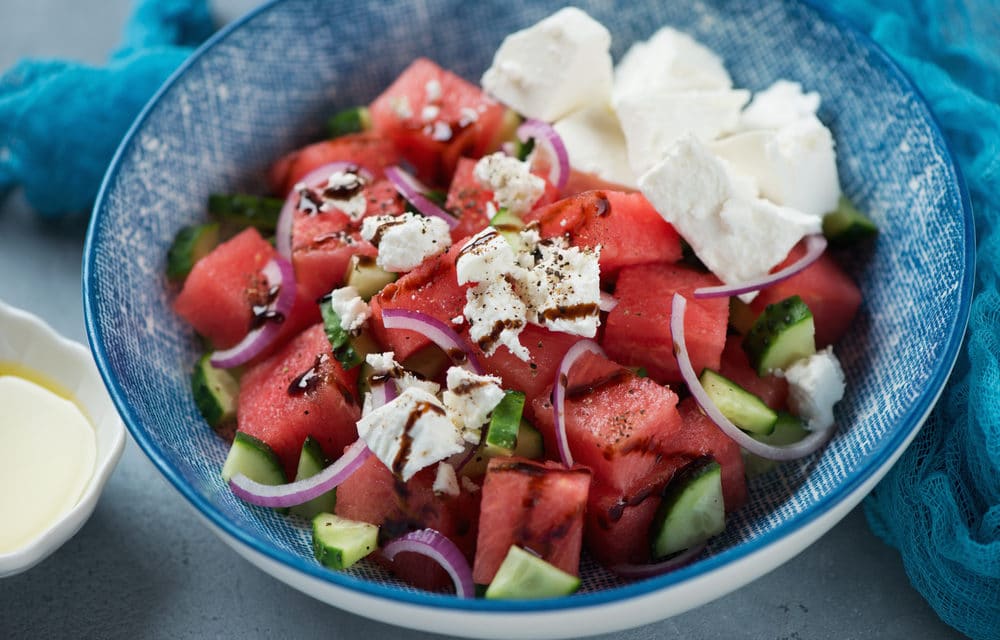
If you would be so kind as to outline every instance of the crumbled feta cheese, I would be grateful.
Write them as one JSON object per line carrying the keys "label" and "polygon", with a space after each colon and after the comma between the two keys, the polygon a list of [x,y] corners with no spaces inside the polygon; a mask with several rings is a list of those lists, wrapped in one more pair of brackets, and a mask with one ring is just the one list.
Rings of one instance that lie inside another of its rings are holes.
{"label": "crumbled feta cheese", "polygon": [[405,370],[394,358],[394,352],[388,352],[368,354],[365,361],[372,369],[372,376],[383,376],[394,381],[398,390],[402,392],[409,388],[417,388],[431,394],[437,394],[440,390],[440,385],[433,381],[424,379],[413,373]]}
{"label": "crumbled feta cheese", "polygon": [[504,391],[500,386],[501,380],[494,376],[474,374],[463,368],[452,366],[447,373],[447,388],[442,395],[443,403],[449,416],[461,430],[465,441],[474,444],[479,442],[481,428],[497,405],[504,398]]}
{"label": "crumbled feta cheese", "polygon": [[513,354],[524,361],[529,361],[529,352],[519,342],[518,337],[526,322],[526,307],[506,278],[480,283],[468,289],[466,293],[467,301],[462,313],[470,323],[469,336],[488,355],[492,355],[500,345],[506,345]]}
{"label": "crumbled feta cheese", "polygon": [[407,96],[403,95],[390,98],[390,105],[393,111],[398,118],[404,120],[411,118],[414,115]]}
{"label": "crumbled feta cheese", "polygon": [[326,297],[331,303],[332,309],[339,316],[342,329],[350,333],[358,333],[371,314],[369,306],[360,296],[357,290],[352,286],[345,286],[332,290]]}
{"label": "crumbled feta cheese", "polygon": [[451,245],[450,231],[445,221],[435,217],[427,217],[417,214],[407,212],[398,216],[381,216],[364,218],[362,225],[362,237],[378,247],[377,265],[389,271],[402,272],[411,270],[428,258],[444,253]]}
{"label": "crumbled feta cheese", "polygon": [[442,121],[434,122],[430,135],[433,140],[442,142],[451,140],[453,133],[449,124]]}
{"label": "crumbled feta cheese", "polygon": [[467,476],[461,476],[461,484],[463,489],[470,493],[475,493],[480,490],[480,486],[478,485]]}
{"label": "crumbled feta cheese", "polygon": [[481,82],[486,91],[523,115],[552,122],[588,104],[608,104],[612,82],[611,35],[608,30],[580,9],[568,6],[528,28],[507,36],[495,54],[492,65],[483,75]]}
{"label": "crumbled feta cheese", "polygon": [[789,384],[789,407],[806,422],[806,428],[814,431],[824,429],[834,424],[833,407],[843,397],[845,389],[845,377],[840,364],[831,347],[827,348],[809,357],[797,361],[782,373]]}
{"label": "crumbled feta cheese", "polygon": [[435,494],[442,495],[458,496],[460,492],[460,488],[454,467],[446,462],[438,463],[436,475],[432,488]]}
{"label": "crumbled feta cheese", "polygon": [[635,91],[645,91],[649,87],[658,87],[672,91],[697,90],[724,90],[732,88],[732,81],[721,60],[713,51],[686,34],[669,27],[663,27],[647,41],[633,44],[614,70],[614,93],[621,93]]}
{"label": "crumbled feta cheese", "polygon": [[755,180],[762,196],[780,205],[788,206],[820,219],[827,213],[836,209],[841,193],[832,134],[814,115],[774,131],[760,130],[741,133],[712,143],[712,150],[729,163],[733,170]]}
{"label": "crumbled feta cheese", "polygon": [[442,88],[440,82],[435,79],[431,79],[425,85],[425,93],[427,101],[433,103],[439,101],[442,96]]}
{"label": "crumbled feta cheese", "polygon": [[516,215],[528,211],[543,193],[545,188],[545,180],[531,173],[529,164],[500,152],[480,158],[475,166],[473,174],[479,182],[494,192],[494,198],[498,205]]}
{"label": "crumbled feta cheese", "polygon": [[741,128],[746,130],[763,129],[777,129],[811,116],[815,116],[820,105],[820,96],[817,92],[803,93],[800,83],[783,80],[778,80],[767,89],[757,93],[743,112],[741,118]]}
{"label": "crumbled feta cheese", "polygon": [[515,255],[510,245],[494,227],[486,227],[467,241],[463,247],[456,262],[456,272],[458,284],[485,282],[501,279],[506,275],[513,272],[517,268]]}
{"label": "crumbled feta cheese", "polygon": [[636,184],[636,176],[629,163],[624,135],[616,115],[607,105],[594,105],[577,110],[552,125],[565,145],[571,165],[574,169],[593,174],[604,180],[624,186],[634,188]]}
{"label": "crumbled feta cheese", "polygon": [[465,319],[463,315],[460,314],[452,318],[451,319],[451,323],[455,325],[461,325],[463,324]]}
{"label": "crumbled feta cheese", "polygon": [[468,126],[475,122],[479,119],[479,115],[476,110],[468,107],[462,107],[460,110],[459,126],[463,128]]}
{"label": "crumbled feta cheese", "polygon": [[724,163],[710,153],[707,147],[693,136],[687,136],[675,144],[663,160],[639,179],[640,188],[662,217],[672,224],[691,246],[695,253],[709,269],[725,283],[736,284],[762,276],[786,257],[790,249],[805,235],[819,232],[820,222],[815,217],[753,197],[739,181],[735,181]]}
{"label": "crumbled feta cheese", "polygon": [[437,118],[440,113],[440,107],[433,105],[426,105],[421,112],[421,119],[425,122],[429,122]]}
{"label": "crumbled feta cheese", "polygon": [[588,337],[595,337],[599,323],[600,280],[599,265],[600,246],[594,248],[564,247],[554,243],[543,242],[537,245],[536,252],[540,257],[519,283],[519,289],[528,307],[528,320],[552,330]]}
{"label": "crumbled feta cheese", "polygon": [[404,481],[408,480],[420,470],[464,450],[464,443],[458,430],[448,417],[444,408],[434,395],[417,388],[408,388],[393,400],[362,417],[357,424],[358,433],[375,456]]}

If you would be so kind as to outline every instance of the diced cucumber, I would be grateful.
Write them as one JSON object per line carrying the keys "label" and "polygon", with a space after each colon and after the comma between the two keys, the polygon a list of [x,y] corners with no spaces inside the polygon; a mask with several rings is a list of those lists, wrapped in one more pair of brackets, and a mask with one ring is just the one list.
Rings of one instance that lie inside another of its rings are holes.
{"label": "diced cucumber", "polygon": [[312,520],[314,556],[325,566],[339,570],[347,568],[377,549],[379,527],[369,523],[350,520],[328,513],[320,513]]}
{"label": "diced cucumber", "polygon": [[367,107],[363,106],[359,106],[340,111],[336,113],[327,120],[327,130],[330,138],[336,138],[344,135],[366,131],[371,129],[372,125],[369,111]]}
{"label": "diced cucumber", "polygon": [[[785,411],[779,411],[774,428],[770,434],[764,435],[752,435],[755,439],[772,446],[786,446],[799,441],[806,437],[809,433],[801,419]],[[768,472],[777,466],[777,462],[744,451],[744,460],[745,474],[752,478]]]}
{"label": "diced cucumber", "polygon": [[800,296],[796,295],[767,306],[743,340],[742,345],[749,358],[751,365],[755,367],[759,375],[766,375],[775,369],[783,369],[799,359],[816,354],[814,318],[811,312]]}
{"label": "diced cucumber", "polygon": [[398,274],[384,270],[376,264],[375,259],[368,256],[353,255],[348,263],[345,285],[354,287],[358,292],[359,296],[367,302],[387,285],[397,279]]}
{"label": "diced cucumber", "polygon": [[525,226],[523,221],[517,214],[511,213],[507,208],[501,208],[493,217],[490,221],[490,225],[495,228],[498,232],[508,243],[516,254],[526,249],[524,241],[520,238],[520,232]]}
{"label": "diced cucumber", "polygon": [[516,447],[525,400],[525,393],[507,389],[504,396],[494,409],[492,413],[485,438],[485,443],[492,446],[512,450]]}
{"label": "diced cucumber", "polygon": [[721,477],[721,466],[714,460],[707,458],[693,463],[687,467],[671,481],[653,524],[652,551],[654,560],[658,560],[701,543],[722,532],[725,526],[725,515]]}
{"label": "diced cucumber", "polygon": [[540,432],[525,420],[521,419],[517,433],[515,444],[511,447],[505,447],[490,443],[487,438],[477,449],[472,458],[463,466],[461,471],[462,475],[472,478],[480,477],[484,475],[490,460],[495,457],[504,457],[515,456],[538,460],[544,458],[544,443]]}
{"label": "diced cucumber", "polygon": [[836,210],[825,215],[822,222],[822,230],[831,245],[841,247],[850,245],[878,234],[878,229],[874,222],[858,210],[843,194],[840,199]]}
{"label": "diced cucumber", "polygon": [[560,569],[539,557],[513,544],[485,593],[486,599],[501,599],[522,600],[548,598],[569,595],[577,591],[580,585],[579,578]]}
{"label": "diced cucumber", "polygon": [[219,220],[240,227],[255,227],[266,235],[275,231],[279,215],[284,203],[281,199],[245,194],[210,194],[208,202],[209,213]]}
{"label": "diced cucumber", "polygon": [[219,243],[219,223],[205,223],[182,228],[177,234],[167,254],[166,276],[172,281],[179,282],[184,280],[198,260],[210,253]]}
{"label": "diced cucumber", "polygon": [[758,397],[731,380],[712,370],[705,368],[700,377],[700,381],[708,396],[725,416],[739,428],[751,433],[760,434],[768,434],[772,432],[777,419],[777,413],[773,410]]}
{"label": "diced cucumber", "polygon": [[520,423],[520,427],[518,432],[516,445],[512,455],[540,461],[544,456],[544,442],[541,433],[523,418]]}
{"label": "diced cucumber", "polygon": [[366,355],[372,353],[379,348],[371,336],[363,332],[355,334],[342,328],[340,315],[334,310],[331,299],[323,298],[319,304],[325,332],[335,357],[341,364],[346,371],[364,362]]}
{"label": "diced cucumber", "polygon": [[[303,444],[297,469],[295,481],[303,480],[313,476],[323,470],[327,462],[323,451],[318,442],[311,437],[307,436]],[[324,512],[332,513],[336,504],[336,490],[335,488],[305,503],[291,507],[290,512],[303,518],[311,520],[317,515]]]}
{"label": "diced cucumber", "polygon": [[284,484],[286,480],[285,473],[277,456],[267,444],[256,438],[237,430],[230,450],[221,472],[222,479],[227,482],[235,475],[241,474],[252,480],[262,484],[273,485]]}
{"label": "diced cucumber", "polygon": [[207,423],[214,428],[236,419],[237,400],[239,392],[239,384],[234,376],[228,371],[224,369],[218,369],[212,366],[209,354],[204,354],[196,364],[191,379],[194,402]]}

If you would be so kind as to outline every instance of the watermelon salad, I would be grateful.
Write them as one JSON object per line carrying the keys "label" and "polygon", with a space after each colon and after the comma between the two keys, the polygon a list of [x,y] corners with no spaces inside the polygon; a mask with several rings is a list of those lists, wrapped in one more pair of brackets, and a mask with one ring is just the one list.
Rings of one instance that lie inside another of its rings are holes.
{"label": "watermelon salad", "polygon": [[339,570],[360,561],[380,563],[411,585],[465,597],[530,598],[570,594],[578,588],[582,552],[624,578],[645,578],[692,561],[746,499],[748,477],[819,450],[835,432],[833,408],[846,386],[833,346],[850,329],[862,296],[827,247],[866,241],[876,228],[840,194],[832,135],[815,116],[820,97],[784,80],[755,95],[734,87],[719,57],[687,35],[665,27],[612,65],[609,32],[584,12],[569,7],[505,39],[478,86],[421,57],[369,104],[337,112],[329,121],[329,137],[277,159],[265,179],[271,195],[219,194],[209,198],[210,220],[181,230],[167,256],[167,273],[177,290],[173,308],[209,345],[191,376],[194,399],[205,419],[232,447],[221,473],[235,495],[251,504],[311,520],[317,561]]}

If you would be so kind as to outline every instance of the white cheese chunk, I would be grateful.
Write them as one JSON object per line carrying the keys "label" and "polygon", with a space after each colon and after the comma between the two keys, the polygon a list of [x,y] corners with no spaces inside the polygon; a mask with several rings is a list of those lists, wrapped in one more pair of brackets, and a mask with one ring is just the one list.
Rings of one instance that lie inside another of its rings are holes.
{"label": "white cheese chunk", "polygon": [[474,444],[479,442],[482,427],[494,409],[504,396],[504,391],[501,387],[501,380],[494,376],[475,374],[461,367],[450,367],[447,373],[447,387],[442,396],[443,403],[451,419],[461,431],[465,441]]}
{"label": "white cheese chunk", "polygon": [[458,284],[489,282],[503,277],[517,269],[516,258],[509,242],[492,227],[486,227],[467,241],[463,247],[456,262],[456,271]]}
{"label": "white cheese chunk", "polygon": [[526,306],[506,279],[500,279],[479,283],[466,291],[467,302],[463,309],[463,314],[470,324],[469,336],[488,355],[492,355],[500,345],[505,345],[515,356],[527,362],[530,356],[527,350],[519,341],[518,337],[526,322]]}
{"label": "white cheese chunk", "polygon": [[578,110],[554,123],[554,127],[566,147],[571,166],[576,170],[592,174],[606,181],[632,188],[636,187],[636,176],[629,163],[624,135],[615,113],[606,105],[593,105]]}
{"label": "white cheese chunk", "polygon": [[468,477],[463,475],[461,478],[461,484],[463,489],[470,493],[475,493],[479,491],[481,487]]}
{"label": "white cheese chunk", "polygon": [[777,129],[816,114],[820,105],[820,96],[817,92],[803,93],[800,83],[783,80],[778,80],[767,89],[756,94],[741,115],[741,128],[746,130],[761,129]]}
{"label": "white cheese chunk", "polygon": [[459,484],[454,467],[446,462],[440,462],[437,467],[436,476],[432,488],[435,494],[442,495],[458,496],[460,492]]}
{"label": "white cheese chunk", "polygon": [[676,143],[662,161],[639,179],[640,188],[662,217],[672,224],[691,246],[701,261],[725,283],[736,284],[762,276],[786,257],[790,249],[805,235],[819,232],[821,222],[813,216],[751,196],[739,181],[734,181],[725,164],[713,155],[706,146],[692,136],[687,136]]}
{"label": "white cheese chunk", "polygon": [[383,376],[393,381],[400,392],[412,387],[425,391],[431,394],[438,394],[441,385],[433,381],[424,379],[404,369],[402,365],[394,359],[394,352],[388,352],[368,354],[366,358],[367,364],[372,367],[372,376]]}
{"label": "white cheese chunk", "polygon": [[693,134],[703,141],[710,141],[737,128],[741,110],[749,98],[749,92],[744,90],[701,90],[667,91],[651,87],[646,91],[635,91],[615,96],[614,106],[621,123],[627,145],[629,162],[636,175],[641,175],[662,159],[669,148],[683,136]]}
{"label": "white cheese chunk", "polygon": [[482,157],[474,167],[474,176],[481,184],[494,192],[494,199],[499,207],[505,208],[517,216],[529,210],[544,192],[545,180],[531,173],[529,164],[500,152]]}
{"label": "white cheese chunk", "polygon": [[445,409],[434,395],[417,388],[408,388],[392,401],[362,417],[357,424],[359,436],[365,441],[372,453],[405,482],[419,471],[464,450],[464,443],[459,432],[447,414]]}
{"label": "white cheese chunk", "polygon": [[845,377],[840,364],[831,347],[827,348],[809,357],[797,361],[782,373],[789,384],[789,407],[806,422],[806,428],[814,431],[828,428],[834,424],[833,406],[842,399],[845,391]]}
{"label": "white cheese chunk", "polygon": [[599,263],[600,245],[594,248],[564,247],[557,244],[542,242],[535,247],[541,256],[519,282],[519,291],[528,305],[528,320],[552,330],[587,337],[595,337],[599,323],[600,278]]}
{"label": "white cheese chunk", "polygon": [[411,270],[428,258],[444,253],[451,245],[450,233],[447,223],[439,218],[424,216],[409,212],[396,216],[381,216],[365,218],[362,224],[362,237],[378,246],[377,265],[389,271],[402,272]]}
{"label": "white cheese chunk", "polygon": [[491,67],[482,76],[481,84],[487,92],[525,116],[552,122],[588,104],[605,104],[609,102],[612,83],[611,35],[608,30],[580,9],[568,6],[528,28],[507,36],[495,54]]}
{"label": "white cheese chunk", "polygon": [[755,180],[762,196],[778,204],[790,207],[819,218],[836,209],[841,194],[833,138],[830,132],[815,116],[811,115],[775,130],[757,130],[740,133],[711,143],[712,150],[729,163],[735,172],[751,177]]}
{"label": "white cheese chunk", "polygon": [[361,328],[371,315],[370,307],[360,296],[357,290],[352,286],[345,286],[333,290],[328,295],[333,311],[338,315],[342,329],[350,333],[360,332]]}
{"label": "white cheese chunk", "polygon": [[655,33],[649,40],[633,44],[614,70],[614,93],[618,94],[636,91],[642,92],[652,87],[673,91],[696,90],[726,90],[732,87],[731,79],[719,56],[687,34],[666,26]]}

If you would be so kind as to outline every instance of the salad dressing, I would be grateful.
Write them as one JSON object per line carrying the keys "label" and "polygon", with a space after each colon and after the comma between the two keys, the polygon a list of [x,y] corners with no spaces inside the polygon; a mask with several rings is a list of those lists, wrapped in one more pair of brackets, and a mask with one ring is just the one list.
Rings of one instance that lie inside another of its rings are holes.
{"label": "salad dressing", "polygon": [[96,460],[96,438],[93,426],[69,394],[42,376],[19,365],[0,362],[0,404],[4,409],[0,424],[0,486],[5,487],[0,493],[0,553],[12,552],[28,544],[76,505],[93,474]]}

